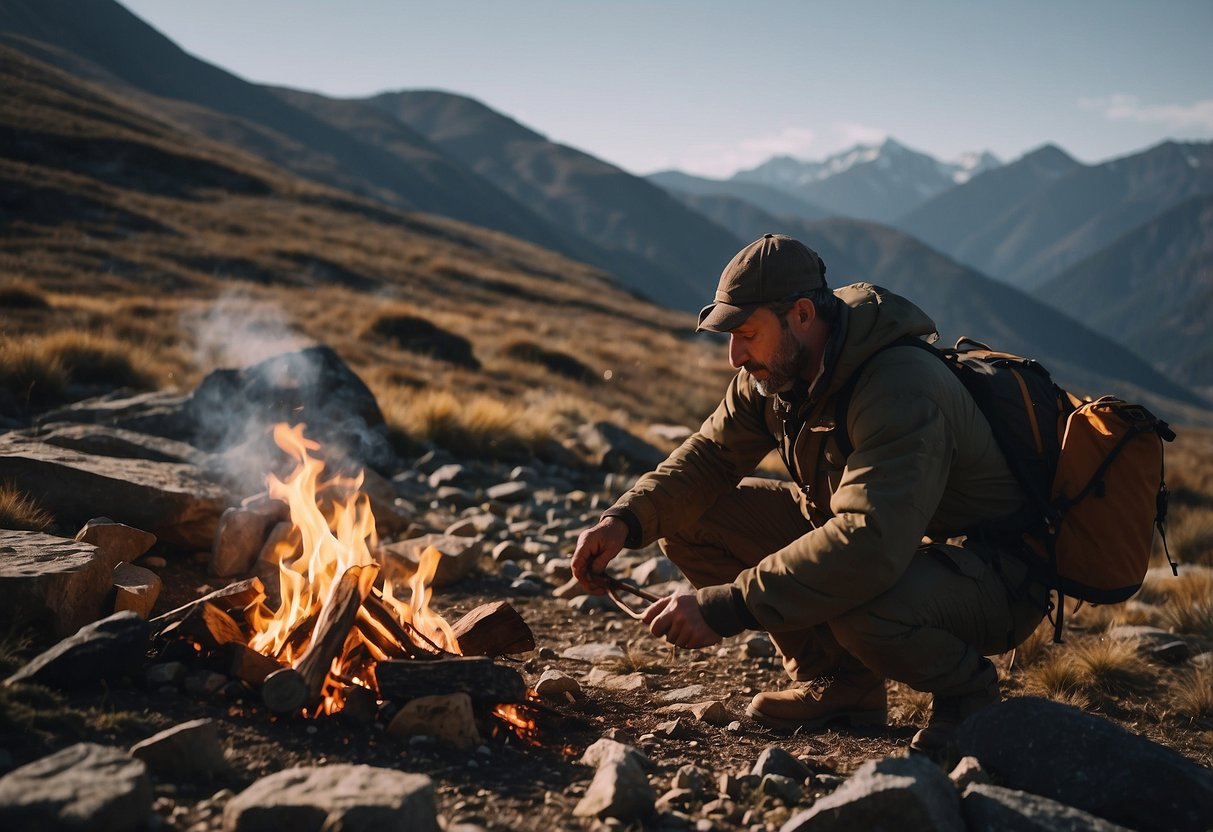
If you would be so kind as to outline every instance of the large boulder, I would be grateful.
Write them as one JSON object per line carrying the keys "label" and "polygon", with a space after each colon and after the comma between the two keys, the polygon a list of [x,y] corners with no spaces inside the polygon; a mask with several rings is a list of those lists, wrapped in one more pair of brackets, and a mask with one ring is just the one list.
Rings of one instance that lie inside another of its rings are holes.
{"label": "large boulder", "polygon": [[308,424],[307,435],[323,444],[337,446],[352,457],[385,471],[395,459],[387,438],[384,417],[371,391],[332,349],[326,346],[317,346],[276,356],[243,369],[220,369],[203,378],[185,408],[195,428],[194,443],[201,448],[214,451],[241,444],[253,436],[264,434],[269,426],[280,422]]}
{"label": "large boulder", "polygon": [[1012,699],[980,711],[960,726],[956,740],[961,755],[977,757],[998,785],[1045,796],[1135,830],[1206,830],[1213,815],[1213,774],[1174,751],[1128,731],[1104,719],[1046,699],[1029,697]]}

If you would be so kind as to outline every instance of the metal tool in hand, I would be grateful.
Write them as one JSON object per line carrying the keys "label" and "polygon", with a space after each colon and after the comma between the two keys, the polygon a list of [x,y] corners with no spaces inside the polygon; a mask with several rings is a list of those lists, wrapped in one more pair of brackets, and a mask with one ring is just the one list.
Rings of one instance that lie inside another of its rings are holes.
{"label": "metal tool in hand", "polygon": [[634,619],[639,620],[644,618],[645,612],[634,610],[618,597],[617,591],[622,591],[636,596],[651,603],[658,602],[661,598],[630,583],[604,574],[595,576],[604,582],[607,588],[607,594],[620,609]]}

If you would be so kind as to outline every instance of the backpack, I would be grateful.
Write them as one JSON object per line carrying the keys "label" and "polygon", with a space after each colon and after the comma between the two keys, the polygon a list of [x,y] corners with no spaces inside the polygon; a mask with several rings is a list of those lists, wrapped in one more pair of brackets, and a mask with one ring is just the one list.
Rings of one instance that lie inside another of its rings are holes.
{"label": "backpack", "polygon": [[844,385],[837,398],[834,438],[844,458],[854,449],[845,430],[847,409],[861,370],[878,353],[901,345],[919,348],[938,356],[959,378],[989,422],[998,445],[1027,498],[1024,509],[1014,516],[963,531],[967,534],[1022,534],[1031,575],[1058,593],[1054,640],[1061,642],[1065,596],[1092,603],[1107,604],[1126,600],[1140,588],[1149,564],[1154,529],[1158,528],[1172,573],[1179,573],[1166,545],[1165,524],[1168,496],[1165,480],[1163,443],[1176,439],[1170,427],[1141,406],[1110,396],[1084,401],[1056,385],[1047,370],[1035,360],[993,350],[974,340],[962,337],[952,349],[939,349],[914,336],[890,342],[865,360]]}

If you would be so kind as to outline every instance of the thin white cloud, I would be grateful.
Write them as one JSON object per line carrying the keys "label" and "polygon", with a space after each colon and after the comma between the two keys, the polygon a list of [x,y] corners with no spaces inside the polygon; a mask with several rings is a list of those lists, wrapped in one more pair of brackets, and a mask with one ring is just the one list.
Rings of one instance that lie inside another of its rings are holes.
{"label": "thin white cloud", "polygon": [[1117,121],[1132,121],[1144,124],[1160,125],[1175,130],[1196,130],[1213,134],[1213,99],[1207,99],[1187,105],[1170,104],[1158,105],[1146,105],[1136,96],[1117,93],[1109,96],[1079,99],[1078,105],[1082,110],[1098,113],[1108,120]]}
{"label": "thin white cloud", "polygon": [[833,131],[837,138],[838,149],[847,149],[857,144],[868,145],[882,144],[888,137],[888,132],[882,128],[851,122],[836,122],[833,126]]}

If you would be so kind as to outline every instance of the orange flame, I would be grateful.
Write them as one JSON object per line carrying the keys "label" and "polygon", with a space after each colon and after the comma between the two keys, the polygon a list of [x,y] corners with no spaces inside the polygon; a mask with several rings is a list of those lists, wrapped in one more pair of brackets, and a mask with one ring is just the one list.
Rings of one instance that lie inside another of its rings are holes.
{"label": "orange flame", "polygon": [[[325,464],[319,456],[320,444],[304,437],[304,425],[277,424],[272,432],[277,445],[294,459],[297,467],[283,480],[272,474],[267,477],[268,494],[288,504],[293,531],[267,557],[277,564],[281,602],[275,610],[259,602],[246,614],[253,633],[248,646],[293,667],[305,652],[311,639],[295,636],[314,623],[338,580],[351,568],[359,567],[359,594],[365,600],[381,570],[375,557],[377,538],[369,497],[361,491],[363,473],[350,477],[335,475],[322,480]],[[429,608],[431,582],[441,556],[436,550],[427,549],[416,572],[407,581],[406,601],[400,601],[389,575],[383,575],[382,594],[385,606],[401,624],[411,626],[447,652],[459,652],[450,624]],[[344,699],[343,688],[352,683],[376,691],[374,663],[388,657],[355,626],[332,664],[324,689],[324,700],[318,712],[333,713],[341,709]]]}

